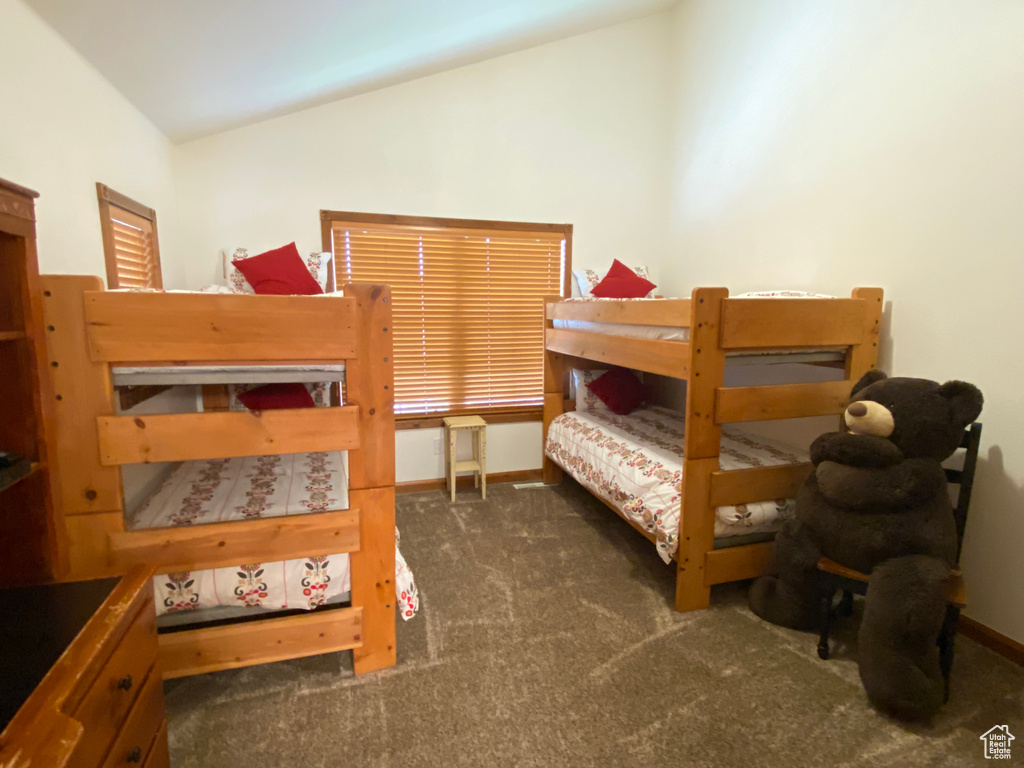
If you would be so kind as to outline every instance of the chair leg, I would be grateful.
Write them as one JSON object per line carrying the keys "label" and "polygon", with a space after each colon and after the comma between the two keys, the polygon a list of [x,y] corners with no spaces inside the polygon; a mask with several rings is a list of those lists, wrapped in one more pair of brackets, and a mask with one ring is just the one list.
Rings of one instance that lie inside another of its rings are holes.
{"label": "chair leg", "polygon": [[955,637],[959,619],[960,610],[954,606],[948,605],[938,640],[940,668],[944,679],[944,703],[948,702],[950,690],[950,679],[955,650]]}
{"label": "chair leg", "polygon": [[484,429],[479,429],[479,442],[480,454],[479,458],[480,468],[480,478],[482,499],[486,501],[486,433]]}
{"label": "chair leg", "polygon": [[450,451],[449,447],[450,439],[450,431],[447,425],[444,425],[443,430],[443,447],[444,467],[445,489],[448,490],[448,485],[450,473],[449,464],[449,457]]}
{"label": "chair leg", "polygon": [[[479,430],[474,429],[472,432],[472,439],[473,459],[479,463],[480,459],[480,439]],[[474,488],[480,488],[480,471],[476,470],[474,473]]]}
{"label": "chair leg", "polygon": [[843,590],[843,594],[838,609],[839,615],[846,617],[850,617],[853,612],[853,593],[848,590]]}
{"label": "chair leg", "polygon": [[830,654],[829,641],[833,611],[832,607],[835,591],[834,587],[829,586],[823,593],[821,601],[821,627],[817,651],[819,656],[823,660],[827,660]]}
{"label": "chair leg", "polygon": [[449,435],[449,444],[447,448],[448,452],[449,460],[448,476],[449,480],[451,502],[455,502],[456,488],[456,462],[457,430],[451,429]]}

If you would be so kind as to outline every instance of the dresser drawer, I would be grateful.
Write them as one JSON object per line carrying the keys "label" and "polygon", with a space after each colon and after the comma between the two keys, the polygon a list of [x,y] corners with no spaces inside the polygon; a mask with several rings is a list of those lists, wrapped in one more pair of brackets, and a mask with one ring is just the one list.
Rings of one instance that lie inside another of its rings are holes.
{"label": "dresser drawer", "polygon": [[133,622],[73,713],[73,717],[85,726],[85,732],[75,752],[74,765],[87,768],[100,765],[132,707],[147,676],[154,667],[157,654],[156,618],[152,598],[148,597]]}
{"label": "dresser drawer", "polygon": [[169,768],[170,762],[166,720],[161,725],[149,754],[146,758],[142,768]]}
{"label": "dresser drawer", "polygon": [[138,698],[106,759],[103,768],[126,768],[130,766],[141,766],[150,751],[156,736],[164,721],[164,708],[162,682],[159,674],[153,669],[146,679]]}

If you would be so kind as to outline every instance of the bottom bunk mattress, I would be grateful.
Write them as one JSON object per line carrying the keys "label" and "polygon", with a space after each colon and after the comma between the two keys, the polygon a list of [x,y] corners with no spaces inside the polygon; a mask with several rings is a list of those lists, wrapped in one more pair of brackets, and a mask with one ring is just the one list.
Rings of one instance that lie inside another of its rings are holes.
{"label": "bottom bunk mattress", "polygon": [[[183,462],[172,470],[158,490],[125,522],[128,530],[252,519],[344,509],[348,508],[347,452],[316,452]],[[349,555],[345,553],[272,562],[250,562],[231,567],[160,574],[153,579],[158,615],[228,608],[279,610],[310,609],[347,599],[350,588]],[[418,593],[412,573],[399,550],[396,529],[396,594],[400,616],[408,620],[418,611]]]}
{"label": "bottom bunk mattress", "polygon": [[[596,495],[612,504],[629,519],[654,536],[659,554],[668,563],[677,550],[681,505],[682,458],[684,447],[684,419],[682,414],[658,406],[637,409],[627,416],[620,416],[606,410],[575,411],[562,414],[552,421],[545,444],[545,454]],[[809,460],[805,451],[731,427],[724,427],[720,453],[720,467],[727,470],[805,462]],[[793,514],[794,500],[780,499],[716,508],[715,538],[723,538],[776,531],[783,519]]]}

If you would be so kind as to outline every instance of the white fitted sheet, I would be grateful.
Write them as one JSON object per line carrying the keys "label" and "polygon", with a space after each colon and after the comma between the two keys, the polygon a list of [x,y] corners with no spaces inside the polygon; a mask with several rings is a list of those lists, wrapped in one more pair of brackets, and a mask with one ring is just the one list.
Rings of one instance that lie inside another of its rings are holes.
{"label": "white fitted sheet", "polygon": [[[551,423],[544,452],[574,478],[598,496],[610,502],[627,517],[655,536],[659,554],[668,563],[677,549],[681,506],[681,486],[684,437],[683,414],[659,407],[637,409],[628,416],[619,416],[607,411],[575,411],[562,414]],[[806,451],[755,435],[734,427],[724,427],[719,465],[725,470],[798,463],[808,461]],[[795,502],[789,498],[716,508],[715,537],[719,538],[774,531],[794,510]]]}
{"label": "white fitted sheet", "polygon": [[645,325],[554,319],[553,328],[575,330],[638,338],[686,342],[690,340],[690,327],[678,327],[651,325]]}
{"label": "white fitted sheet", "polygon": [[345,379],[345,365],[274,365],[123,366],[111,367],[114,386],[161,385],[193,385],[235,383],[246,384],[285,383],[314,383],[340,381]]}

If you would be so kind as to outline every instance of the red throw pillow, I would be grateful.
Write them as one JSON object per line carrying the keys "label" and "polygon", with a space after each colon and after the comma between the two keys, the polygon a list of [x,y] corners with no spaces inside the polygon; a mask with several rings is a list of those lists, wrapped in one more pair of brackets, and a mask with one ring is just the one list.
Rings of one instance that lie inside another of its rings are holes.
{"label": "red throw pillow", "polygon": [[266,410],[315,407],[314,401],[304,385],[300,383],[272,383],[261,386],[238,395],[238,400],[250,410],[257,411]]}
{"label": "red throw pillow", "polygon": [[657,285],[639,276],[631,269],[615,259],[607,274],[592,290],[592,295],[604,298],[642,298],[647,296]]}
{"label": "red throw pillow", "polygon": [[232,264],[241,272],[257,294],[282,295],[311,295],[324,293],[322,288],[312,276],[299,254],[294,242],[285,246],[245,259],[233,260]]}
{"label": "red throw pillow", "polygon": [[626,415],[643,404],[646,394],[644,386],[635,374],[625,368],[613,368],[586,386],[614,413],[620,415]]}

